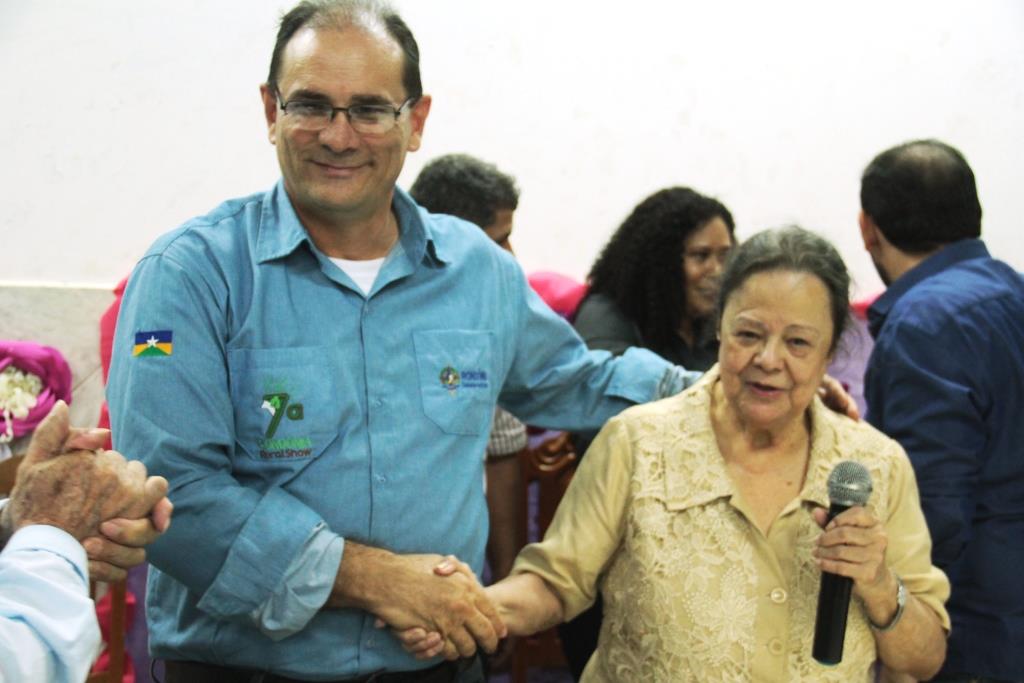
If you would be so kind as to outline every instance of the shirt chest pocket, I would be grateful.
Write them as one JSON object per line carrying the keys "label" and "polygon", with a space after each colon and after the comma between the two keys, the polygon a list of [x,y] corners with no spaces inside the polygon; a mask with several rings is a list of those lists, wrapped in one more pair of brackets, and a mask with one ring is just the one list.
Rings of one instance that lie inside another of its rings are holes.
{"label": "shirt chest pocket", "polygon": [[228,352],[230,383],[235,422],[237,447],[255,460],[276,461],[313,458],[317,456],[339,436],[342,419],[341,401],[335,368],[328,349],[322,346],[276,349],[235,349]]}
{"label": "shirt chest pocket", "polygon": [[478,435],[489,427],[494,407],[494,397],[499,387],[494,386],[494,341],[491,333],[471,330],[431,330],[414,332],[413,337],[423,410],[426,416],[444,432],[453,434]]}

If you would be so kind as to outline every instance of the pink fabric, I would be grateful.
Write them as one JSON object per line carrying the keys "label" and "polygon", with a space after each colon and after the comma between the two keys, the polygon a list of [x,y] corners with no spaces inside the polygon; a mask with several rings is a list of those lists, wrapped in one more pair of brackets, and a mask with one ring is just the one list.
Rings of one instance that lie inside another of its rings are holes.
{"label": "pink fabric", "polygon": [[562,274],[545,271],[538,271],[528,276],[528,281],[530,285],[545,302],[557,313],[568,320],[572,320],[580,303],[588,291],[588,286]]}
{"label": "pink fabric", "polygon": [[[138,679],[149,680],[148,666],[143,666],[137,677],[134,658],[139,657],[141,662],[149,662],[144,646],[140,652],[131,646],[140,636],[143,643],[147,642],[147,633],[144,619],[137,625],[134,618],[137,600],[131,588],[132,575],[141,571],[144,578],[145,566],[133,568],[129,573],[129,588],[126,593],[127,610],[125,627],[126,637],[124,656],[124,671],[121,683],[134,683]],[[117,320],[128,278],[124,277],[114,288],[115,299],[101,316],[99,324],[100,330],[100,355],[104,385],[106,383],[109,373]],[[110,592],[97,604],[97,615],[104,642],[109,642],[109,632],[111,621]],[[105,672],[109,667],[111,655],[105,648],[91,671],[95,673]],[[110,429],[109,409],[105,400],[101,406],[98,427]],[[135,633],[133,629],[141,630],[141,636]],[[112,448],[109,438],[106,448]]]}
{"label": "pink fabric", "polygon": [[[100,322],[100,355],[104,384],[106,384],[112,356],[112,347],[115,333],[116,323],[128,278],[126,277],[114,288],[115,299],[101,317]],[[109,409],[105,400],[101,405],[101,409],[98,426],[104,428],[110,429]],[[107,448],[112,447],[108,441]]]}
{"label": "pink fabric", "polygon": [[881,294],[881,292],[879,292],[852,302],[851,307],[853,313],[856,318],[860,320],[867,320],[867,311],[874,302]]}
{"label": "pink fabric", "polygon": [[38,376],[43,384],[43,390],[37,398],[37,403],[24,419],[12,419],[13,437],[20,437],[30,432],[46,417],[57,400],[71,401],[71,371],[65,359],[57,349],[26,341],[0,341],[0,371],[12,366],[22,371]]}

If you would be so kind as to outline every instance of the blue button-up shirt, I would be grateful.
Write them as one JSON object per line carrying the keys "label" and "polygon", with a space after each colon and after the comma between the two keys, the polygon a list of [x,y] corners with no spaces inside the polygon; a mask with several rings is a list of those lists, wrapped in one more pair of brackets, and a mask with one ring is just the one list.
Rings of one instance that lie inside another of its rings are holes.
{"label": "blue button-up shirt", "polygon": [[869,326],[876,339],[866,374],[867,421],[901,443],[915,467],[924,512],[933,538],[933,562],[948,573],[953,589],[948,608],[953,622],[945,670],[1008,680],[1024,680],[1024,583],[1020,579],[1024,555],[1024,278],[1003,262],[992,259],[981,240],[965,240],[947,246],[899,278],[869,309]]}
{"label": "blue button-up shirt", "polygon": [[[157,241],[131,275],[118,321],[108,393],[116,446],[170,480],[175,524],[150,550],[153,571],[148,602],[152,649],[157,656],[250,667],[313,680],[351,676],[381,669],[406,670],[425,666],[406,655],[392,636],[373,627],[373,617],[357,610],[322,610],[297,634],[273,643],[251,618],[276,593],[318,529],[400,553],[453,553],[481,571],[488,524],[481,459],[496,401],[529,423],[560,428],[595,427],[625,407],[654,398],[669,365],[650,352],[635,350],[616,360],[604,352],[588,352],[574,331],[531,291],[517,263],[476,227],[452,217],[427,214],[399,189],[392,202],[401,234],[368,295],[311,243],[280,183],[268,193],[228,202]],[[334,579],[336,564],[321,577],[322,600]]]}

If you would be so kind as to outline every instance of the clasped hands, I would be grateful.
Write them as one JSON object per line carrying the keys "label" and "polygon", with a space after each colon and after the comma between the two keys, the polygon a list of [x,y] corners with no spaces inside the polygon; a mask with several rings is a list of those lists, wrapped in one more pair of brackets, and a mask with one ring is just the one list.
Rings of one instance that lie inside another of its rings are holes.
{"label": "clasped hands", "polygon": [[[885,624],[890,622],[896,609],[896,578],[885,562],[888,539],[882,524],[868,508],[852,507],[828,522],[826,509],[813,510],[814,519],[823,529],[813,553],[814,562],[824,571],[851,578],[854,592],[863,602],[870,618],[874,623]],[[452,648],[445,642],[444,632],[421,627],[397,629],[396,635],[407,651],[421,660],[441,654],[451,659]],[[468,566],[449,556],[434,568],[435,574],[448,576],[471,575]]]}
{"label": "clasped hands", "polygon": [[100,582],[124,579],[127,569],[145,561],[144,546],[153,541],[169,527],[173,507],[166,495],[169,483],[162,477],[147,477],[145,466],[137,461],[129,462],[119,453],[102,449],[109,435],[108,430],[70,428],[67,404],[60,400],[35,431],[19,469],[11,497],[3,511],[0,526],[7,535],[27,525],[42,524],[60,527],[81,542],[87,553],[91,578]]}
{"label": "clasped hands", "polygon": [[479,644],[487,653],[494,653],[501,639],[506,637],[507,629],[470,567],[453,556],[423,555],[396,556],[406,576],[400,581],[392,581],[393,594],[378,607],[371,610],[377,617],[377,628],[390,627],[406,649],[420,659],[428,659],[440,655],[449,660],[473,656]]}

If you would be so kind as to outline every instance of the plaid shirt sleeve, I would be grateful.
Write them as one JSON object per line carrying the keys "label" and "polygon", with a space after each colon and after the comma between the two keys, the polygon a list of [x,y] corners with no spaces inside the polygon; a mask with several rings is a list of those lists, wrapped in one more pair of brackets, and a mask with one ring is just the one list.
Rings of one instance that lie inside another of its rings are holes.
{"label": "plaid shirt sleeve", "polygon": [[492,427],[485,454],[490,458],[509,456],[518,452],[527,446],[526,426],[511,414],[497,406],[493,419]]}

